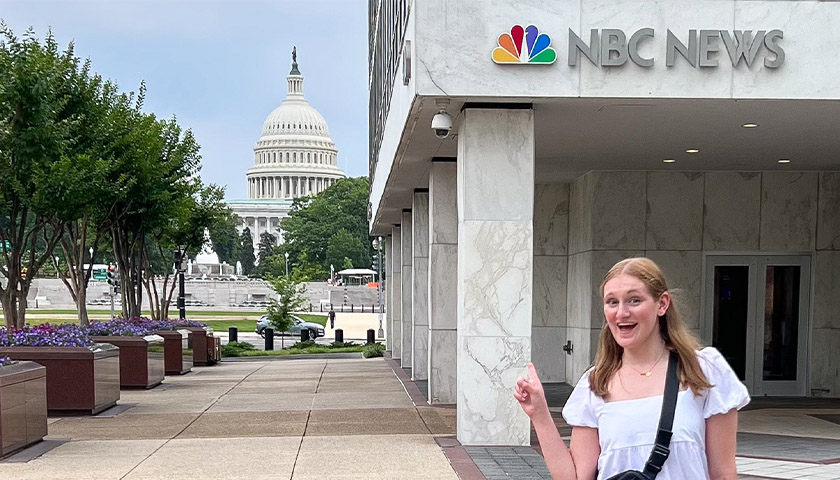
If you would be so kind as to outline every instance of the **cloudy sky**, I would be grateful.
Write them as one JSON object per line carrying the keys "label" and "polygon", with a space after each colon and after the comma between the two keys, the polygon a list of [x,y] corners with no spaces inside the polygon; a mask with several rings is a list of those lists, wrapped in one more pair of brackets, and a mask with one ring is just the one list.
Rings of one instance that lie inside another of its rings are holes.
{"label": "cloudy sky", "polygon": [[290,71],[292,45],[297,46],[299,68],[304,76],[305,98],[326,118],[332,138],[339,149],[338,166],[351,176],[367,175],[367,1],[359,0],[0,0],[0,17],[18,36],[31,26],[41,39],[50,28],[62,46],[73,40],[77,55],[92,60],[93,70],[117,82],[123,91],[135,90],[143,79],[147,85],[145,110],[167,118],[175,114],[182,125],[193,130],[202,148],[202,177],[206,182],[227,185],[227,199],[247,199],[245,170],[254,164],[252,151],[267,115],[282,102],[287,90],[285,77]]}

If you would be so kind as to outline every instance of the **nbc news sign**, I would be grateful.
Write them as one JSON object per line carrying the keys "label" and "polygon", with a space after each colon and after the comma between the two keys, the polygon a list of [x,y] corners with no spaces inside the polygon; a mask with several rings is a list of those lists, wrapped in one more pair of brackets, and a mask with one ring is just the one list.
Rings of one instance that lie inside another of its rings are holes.
{"label": "nbc news sign", "polygon": [[[687,37],[680,38],[669,29],[665,36],[665,62],[667,67],[673,67],[679,62],[685,62],[693,68],[719,67],[719,54],[725,51],[734,68],[743,62],[749,67],[761,60],[765,68],[778,69],[785,61],[785,52],[781,45],[784,34],[782,30],[714,30],[689,30]],[[645,56],[639,51],[645,49],[645,45],[656,40],[654,28],[642,28],[628,35],[621,29],[591,29],[588,43],[577,35],[573,30],[569,29],[567,62],[569,66],[578,66],[581,55],[597,67],[618,67],[630,62],[641,67],[652,67],[656,59],[652,56]],[[557,55],[551,44],[551,38],[532,24],[525,28],[516,24],[509,32],[502,33],[498,38],[497,46],[492,53],[492,60],[498,64],[517,64],[542,65],[554,63]]]}

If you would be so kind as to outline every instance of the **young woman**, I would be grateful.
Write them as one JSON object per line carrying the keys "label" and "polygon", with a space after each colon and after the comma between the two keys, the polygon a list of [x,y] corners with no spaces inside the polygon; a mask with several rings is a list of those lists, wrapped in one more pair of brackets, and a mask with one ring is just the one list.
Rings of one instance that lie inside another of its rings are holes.
{"label": "young woman", "polygon": [[683,323],[658,266],[647,258],[631,258],[619,262],[610,269],[601,286],[605,323],[602,329],[594,366],[584,373],[561,412],[572,429],[570,448],[566,447],[551,418],[542,387],[532,364],[528,364],[529,379],[518,379],[514,395],[534,425],[548,468],[554,479],[601,480],[630,469],[642,471],[652,449],[662,404],[669,352],[675,352],[679,358],[680,389],[677,400],[669,456],[656,480],[691,480],[696,479],[733,480],[737,478],[735,462],[737,423],[737,411],[749,402],[747,390],[718,351],[710,347],[699,349],[699,344]]}

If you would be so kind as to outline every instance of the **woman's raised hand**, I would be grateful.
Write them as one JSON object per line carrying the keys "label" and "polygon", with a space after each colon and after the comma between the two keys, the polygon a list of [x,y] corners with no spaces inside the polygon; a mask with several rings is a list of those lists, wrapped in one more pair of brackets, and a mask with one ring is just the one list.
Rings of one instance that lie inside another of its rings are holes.
{"label": "woman's raised hand", "polygon": [[514,397],[520,404],[523,410],[532,420],[536,420],[540,416],[546,415],[550,416],[542,385],[539,379],[533,364],[529,362],[527,365],[529,379],[520,377],[517,382],[514,393]]}

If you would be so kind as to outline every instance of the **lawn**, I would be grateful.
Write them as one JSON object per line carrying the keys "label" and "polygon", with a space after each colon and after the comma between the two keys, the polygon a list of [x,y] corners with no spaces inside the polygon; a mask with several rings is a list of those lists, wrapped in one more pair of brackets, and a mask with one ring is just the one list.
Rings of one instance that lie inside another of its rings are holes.
{"label": "lawn", "polygon": [[[229,327],[236,327],[239,332],[255,332],[256,321],[259,317],[259,314],[254,314],[251,318],[231,319],[223,319],[201,318],[196,319],[208,325],[216,332],[228,332]],[[45,323],[78,323],[77,319],[60,319],[50,318],[46,315],[37,317],[27,316],[27,323],[31,325],[39,325]],[[320,324],[324,327],[327,321],[327,316],[312,315],[300,313],[296,315],[307,321]],[[106,317],[101,320],[106,319],[109,312],[105,312]],[[98,320],[94,317],[93,320]]]}

